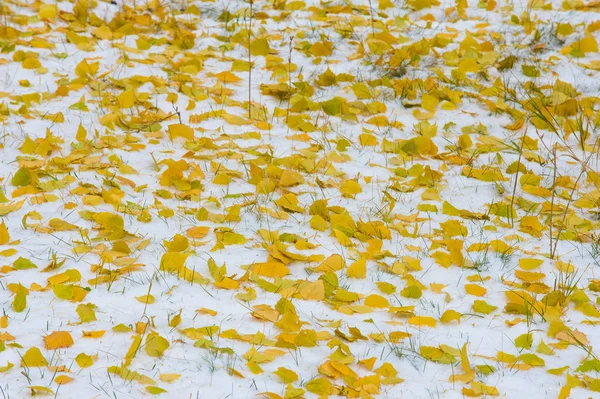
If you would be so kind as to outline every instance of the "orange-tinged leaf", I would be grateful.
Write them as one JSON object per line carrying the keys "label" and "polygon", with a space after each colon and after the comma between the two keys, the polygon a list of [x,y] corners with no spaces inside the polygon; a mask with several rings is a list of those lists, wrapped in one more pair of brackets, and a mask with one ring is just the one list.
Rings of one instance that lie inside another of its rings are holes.
{"label": "orange-tinged leaf", "polygon": [[60,385],[66,384],[74,380],[73,379],[73,378],[66,375],[60,375],[55,377],[54,382]]}
{"label": "orange-tinged leaf", "polygon": [[279,262],[264,262],[260,263],[253,263],[252,268],[253,273],[263,276],[270,277],[283,277],[290,274],[290,270],[283,264]]}
{"label": "orange-tinged leaf", "polygon": [[53,350],[63,348],[67,348],[73,345],[74,342],[69,332],[63,331],[56,331],[44,337],[45,350]]}
{"label": "orange-tinged leaf", "polygon": [[479,285],[475,284],[465,284],[465,290],[468,294],[480,297],[484,296],[486,294],[487,290]]}
{"label": "orange-tinged leaf", "polygon": [[195,239],[199,239],[203,238],[209,233],[210,229],[208,226],[197,226],[189,228],[186,232],[186,234],[190,237]]}
{"label": "orange-tinged leaf", "polygon": [[10,241],[10,237],[7,226],[5,224],[3,220],[2,223],[0,225],[0,245],[6,244]]}
{"label": "orange-tinged leaf", "polygon": [[219,73],[218,72],[215,76],[215,77],[222,82],[227,83],[234,83],[238,82],[243,79],[240,78],[236,75],[228,71],[224,71]]}

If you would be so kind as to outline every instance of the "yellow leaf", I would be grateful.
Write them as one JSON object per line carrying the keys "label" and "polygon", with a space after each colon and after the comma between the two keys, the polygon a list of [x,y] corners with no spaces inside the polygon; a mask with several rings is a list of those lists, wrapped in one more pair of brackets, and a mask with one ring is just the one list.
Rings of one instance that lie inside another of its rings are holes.
{"label": "yellow leaf", "polygon": [[437,98],[433,96],[428,94],[424,94],[422,97],[421,101],[421,105],[424,109],[429,111],[431,112],[435,111],[439,103],[439,101]]}
{"label": "yellow leaf", "polygon": [[291,370],[283,367],[279,367],[273,374],[277,375],[282,381],[284,384],[292,383],[298,380],[298,374]]}
{"label": "yellow leaf", "polygon": [[145,304],[153,304],[155,301],[155,299],[153,295],[145,295],[141,296],[135,297],[137,301],[138,301]]}
{"label": "yellow leaf", "polygon": [[239,282],[228,277],[225,277],[224,279],[218,282],[216,282],[213,284],[219,288],[226,289],[235,289],[239,288],[240,283]]}
{"label": "yellow leaf", "polygon": [[15,295],[12,305],[14,311],[19,313],[26,309],[27,304],[27,298],[25,293],[23,290],[19,290]]}
{"label": "yellow leaf", "polygon": [[504,128],[514,131],[519,130],[524,124],[525,120],[523,118],[519,118],[521,119],[518,119],[513,123],[509,125],[504,126]]}
{"label": "yellow leaf", "polygon": [[521,216],[520,222],[519,231],[521,231],[531,235],[532,236],[538,238],[542,238],[542,231],[544,230],[544,226],[540,222],[536,216]]}
{"label": "yellow leaf", "polygon": [[566,399],[570,397],[571,391],[571,387],[564,385],[566,386],[561,387],[558,398],[556,399]]}
{"label": "yellow leaf", "polygon": [[106,332],[105,330],[96,330],[94,331],[82,331],[82,336],[85,338],[91,338],[93,339],[102,338]]}
{"label": "yellow leaf", "polygon": [[38,15],[41,21],[42,20],[55,20],[55,19],[57,15],[57,6],[54,4],[42,4],[39,9]]}
{"label": "yellow leaf", "polygon": [[127,89],[117,96],[117,100],[120,108],[128,108],[132,107],[135,103],[135,93],[133,89]]}
{"label": "yellow leaf", "polygon": [[487,304],[485,301],[481,300],[475,300],[473,304],[473,309],[474,311],[479,313],[488,314],[494,311],[497,307]]}
{"label": "yellow leaf", "polygon": [[86,130],[81,123],[80,123],[77,130],[76,136],[76,140],[79,142],[83,142],[85,141],[87,136],[87,132]]}
{"label": "yellow leaf", "polygon": [[333,393],[333,386],[331,382],[327,379],[323,378],[315,378],[306,383],[305,387],[307,391],[315,394],[322,395],[326,397]]}
{"label": "yellow leaf", "polygon": [[186,254],[179,252],[167,252],[162,255],[160,266],[160,270],[167,271],[173,273],[178,273],[184,269],[184,265],[186,260],[190,254]]}
{"label": "yellow leaf", "polygon": [[385,127],[390,125],[390,121],[388,119],[385,115],[380,115],[367,119],[369,120],[365,120],[366,123],[380,127]]}
{"label": "yellow leaf", "polygon": [[346,271],[346,275],[351,278],[364,279],[366,276],[366,260],[365,258],[361,258],[356,261],[352,263],[348,269]]}
{"label": "yellow leaf", "polygon": [[282,208],[284,210],[290,212],[303,213],[304,209],[300,206],[299,207],[299,202],[295,194],[289,193],[282,196],[277,200],[276,199],[275,204]]}
{"label": "yellow leaf", "polygon": [[343,197],[350,198],[354,198],[356,194],[361,193],[362,191],[362,187],[354,180],[346,180],[340,189],[340,193],[341,192]]}
{"label": "yellow leaf", "polygon": [[25,69],[36,69],[42,67],[42,65],[38,58],[33,57],[29,57],[25,59],[24,59],[22,63],[22,68]]}
{"label": "yellow leaf", "polygon": [[2,222],[0,225],[0,245],[6,244],[10,241],[10,237],[7,226],[6,226],[4,221],[2,221]]}
{"label": "yellow leaf", "polygon": [[371,91],[367,85],[363,82],[358,82],[358,83],[353,84],[352,89],[354,93],[358,99],[369,99],[373,97],[373,95]]}
{"label": "yellow leaf", "polygon": [[426,326],[430,327],[435,328],[437,324],[437,322],[434,318],[427,316],[414,316],[410,318],[409,317],[408,323],[412,325],[420,327],[421,326]]}
{"label": "yellow leaf", "polygon": [[241,117],[237,115],[227,114],[229,113],[223,113],[222,117],[225,121],[233,125],[239,126],[252,124],[253,122],[250,120]]}
{"label": "yellow leaf", "polygon": [[333,44],[330,42],[326,41],[324,42],[317,42],[310,47],[309,51],[315,56],[320,57],[324,56],[328,56],[332,54]]}
{"label": "yellow leaf", "polygon": [[146,391],[153,395],[157,395],[168,392],[166,390],[157,386],[146,386]]}
{"label": "yellow leaf", "polygon": [[488,167],[480,169],[469,166],[465,166],[462,170],[463,175],[487,182],[504,181],[508,180],[497,167]]}
{"label": "yellow leaf", "polygon": [[329,227],[325,219],[319,215],[314,215],[310,220],[309,225],[314,229],[320,231],[326,231]]}
{"label": "yellow leaf", "polygon": [[460,319],[462,315],[458,312],[454,310],[449,309],[444,312],[440,319],[441,323],[449,323],[452,321],[457,321],[460,325]]}
{"label": "yellow leaf", "polygon": [[529,258],[522,258],[520,259],[519,260],[519,267],[525,270],[532,270],[537,268],[542,265],[543,261],[543,260],[539,259]]}
{"label": "yellow leaf", "polygon": [[1,251],[0,252],[0,256],[6,257],[10,257],[17,254],[18,252],[16,249],[12,248],[8,249],[5,250]]}
{"label": "yellow leaf", "polygon": [[378,143],[377,139],[374,135],[365,133],[359,135],[359,142],[361,146],[376,146]]}
{"label": "yellow leaf", "polygon": [[252,55],[257,56],[265,56],[269,55],[270,51],[269,41],[265,38],[259,38],[261,39],[256,39],[251,42],[250,45],[250,51]]}
{"label": "yellow leaf", "polygon": [[14,367],[14,364],[10,362],[7,362],[6,366],[0,366],[0,372],[3,373],[7,372],[8,371]]}
{"label": "yellow leaf", "polygon": [[57,218],[54,218],[49,221],[49,227],[56,231],[67,231],[76,230],[78,227],[74,225],[62,220]]}
{"label": "yellow leaf", "polygon": [[74,379],[66,375],[60,375],[56,377],[55,376],[54,382],[60,385],[69,383],[70,382]]}
{"label": "yellow leaf", "polygon": [[471,387],[474,392],[475,392],[476,396],[486,395],[491,396],[498,396],[499,392],[497,388],[495,387],[486,385],[481,382],[476,381],[472,381],[471,383]]}
{"label": "yellow leaf", "polygon": [[52,290],[57,297],[64,300],[68,300],[74,302],[79,302],[83,300],[87,294],[87,291],[81,287],[71,284],[57,284],[52,286]]}
{"label": "yellow leaf", "polygon": [[31,396],[35,396],[39,394],[44,394],[55,395],[55,392],[51,389],[47,387],[43,386],[27,386],[27,388],[31,390]]}
{"label": "yellow leaf", "polygon": [[139,350],[142,344],[142,336],[141,334],[137,334],[134,338],[132,343],[129,348],[125,356],[124,363],[123,361],[124,366],[128,366],[131,362]]}
{"label": "yellow leaf", "polygon": [[451,364],[455,362],[455,357],[450,354],[445,352],[438,348],[427,346],[420,346],[420,352],[421,356],[428,360],[444,364]]}
{"label": "yellow leaf", "polygon": [[386,282],[376,282],[376,284],[379,290],[384,293],[390,295],[396,292],[396,286],[390,283]]}
{"label": "yellow leaf", "polygon": [[365,298],[364,304],[367,306],[375,308],[385,308],[390,306],[389,301],[383,297],[379,295],[375,294],[371,294]]}
{"label": "yellow leaf", "polygon": [[299,286],[298,292],[301,298],[307,300],[312,300],[319,301],[325,299],[325,288],[324,284],[322,280],[318,280],[314,282],[307,281]]}
{"label": "yellow leaf", "polygon": [[246,238],[242,235],[231,230],[231,229],[224,227],[216,228],[214,230],[217,240],[217,244],[212,250],[218,249],[222,249],[226,245],[235,245],[237,244],[242,245],[246,243]]}
{"label": "yellow leaf", "polygon": [[181,137],[190,140],[194,140],[194,130],[190,127],[186,125],[182,124],[172,124],[168,126],[168,131],[169,137],[171,141],[177,137]]}
{"label": "yellow leaf", "polygon": [[36,347],[32,347],[22,356],[21,361],[21,367],[43,367],[48,365],[47,361],[42,354],[40,350]]}
{"label": "yellow leaf", "polygon": [[164,382],[173,382],[178,380],[181,376],[181,374],[173,374],[175,373],[167,374],[169,373],[162,374],[162,372],[159,376],[159,379]]}
{"label": "yellow leaf", "polygon": [[593,52],[598,52],[599,47],[597,42],[594,36],[590,34],[586,34],[585,37],[578,41],[571,44],[570,47],[575,50],[579,50],[584,53]]}
{"label": "yellow leaf", "polygon": [[536,282],[543,279],[545,277],[545,273],[527,272],[529,271],[516,270],[515,272],[515,276],[520,279],[526,282],[531,283]]}
{"label": "yellow leaf", "polygon": [[570,262],[556,261],[555,264],[556,269],[560,271],[560,272],[569,273],[574,273],[575,271],[575,266]]}
{"label": "yellow leaf", "polygon": [[543,359],[536,355],[531,353],[524,353],[519,356],[519,360],[520,360],[524,363],[534,367],[540,367],[545,366],[545,362]]}
{"label": "yellow leaf", "polygon": [[334,272],[343,269],[345,266],[345,262],[341,255],[337,254],[333,254],[327,258],[318,266],[312,269],[312,270],[325,273],[328,272]]}
{"label": "yellow leaf", "polygon": [[156,333],[151,333],[147,335],[145,343],[145,350],[148,355],[154,357],[161,357],[166,349],[170,346],[167,340]]}
{"label": "yellow leaf", "polygon": [[189,248],[189,241],[186,237],[176,233],[172,240],[169,241],[164,239],[163,243],[168,252],[182,252]]}
{"label": "yellow leaf", "polygon": [[223,83],[235,83],[241,80],[243,80],[234,74],[228,71],[224,71],[219,73],[218,73],[214,76]]}
{"label": "yellow leaf", "polygon": [[132,328],[121,323],[117,325],[112,328],[112,331],[119,332],[127,332],[132,331]]}
{"label": "yellow leaf", "polygon": [[288,170],[284,170],[282,173],[278,184],[282,187],[289,187],[296,186],[296,185],[304,183],[304,178],[297,172]]}

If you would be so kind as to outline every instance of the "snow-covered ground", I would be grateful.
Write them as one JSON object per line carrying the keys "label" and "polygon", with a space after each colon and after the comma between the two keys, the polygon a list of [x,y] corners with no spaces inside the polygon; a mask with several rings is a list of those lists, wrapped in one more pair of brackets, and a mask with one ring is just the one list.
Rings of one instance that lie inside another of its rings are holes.
{"label": "snow-covered ground", "polygon": [[536,398],[600,398],[599,322],[600,254],[599,75],[600,5],[592,1],[314,0],[197,1],[193,0],[61,1],[2,0],[0,10],[0,397],[135,398],[156,395],[171,398],[452,398],[475,397]]}

